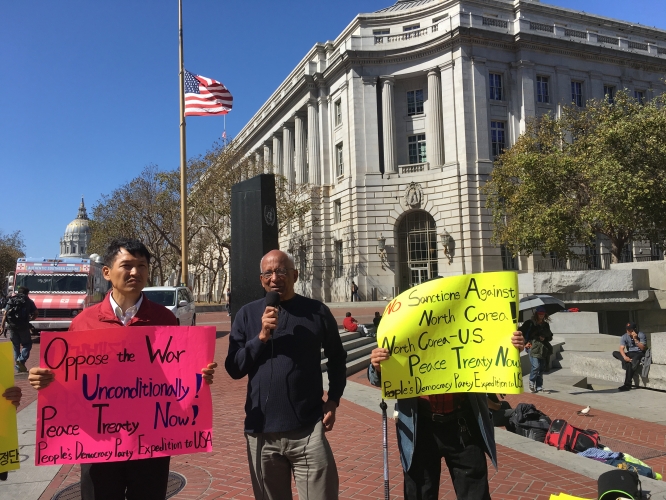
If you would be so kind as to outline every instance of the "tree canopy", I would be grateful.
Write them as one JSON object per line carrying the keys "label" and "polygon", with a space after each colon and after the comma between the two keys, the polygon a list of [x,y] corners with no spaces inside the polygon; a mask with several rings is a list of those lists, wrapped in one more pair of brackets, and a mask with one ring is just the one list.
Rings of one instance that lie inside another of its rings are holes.
{"label": "tree canopy", "polygon": [[[160,171],[156,165],[149,165],[135,178],[104,196],[93,206],[91,222],[92,238],[89,248],[93,252],[102,253],[110,240],[119,237],[141,238],[154,256],[151,266],[150,282],[164,284],[174,270],[179,275],[181,267],[180,206],[180,170]],[[212,291],[219,274],[222,279],[222,289],[226,286],[225,268],[231,249],[231,189],[234,184],[263,172],[262,166],[250,161],[244,151],[233,141],[225,146],[216,144],[204,154],[189,161],[187,167],[188,191],[187,235],[190,272],[197,288],[202,289],[201,280],[208,284],[205,293],[209,302],[213,300]],[[317,190],[307,184],[294,186],[290,189],[283,189],[287,179],[277,176],[277,216],[281,229],[290,221],[302,218],[309,212],[318,196]]]}
{"label": "tree canopy", "polygon": [[612,100],[589,100],[584,108],[573,106],[565,107],[559,119],[548,114],[530,122],[515,144],[500,155],[489,180],[482,189],[493,220],[493,242],[504,245],[512,253],[556,252],[559,257],[576,257],[572,246],[593,244],[597,235],[606,235],[610,241],[612,261],[618,262],[625,243],[633,241],[649,241],[663,245],[666,233],[666,114],[663,95],[643,104],[622,91]]}
{"label": "tree canopy", "polygon": [[3,286],[1,288],[4,290],[5,283],[3,282],[9,273],[15,271],[16,267],[16,262],[18,258],[25,257],[25,246],[23,238],[20,231],[16,231],[12,233],[6,234],[0,231],[0,275],[2,279]]}

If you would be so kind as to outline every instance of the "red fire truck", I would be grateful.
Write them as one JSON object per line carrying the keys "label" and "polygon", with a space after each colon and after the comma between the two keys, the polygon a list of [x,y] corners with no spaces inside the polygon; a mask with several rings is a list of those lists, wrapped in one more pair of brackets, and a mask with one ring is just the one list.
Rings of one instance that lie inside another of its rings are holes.
{"label": "red fire truck", "polygon": [[13,284],[14,291],[20,286],[28,287],[30,298],[35,302],[38,312],[38,317],[32,323],[36,330],[67,330],[73,318],[85,308],[102,301],[110,286],[109,282],[103,278],[101,258],[94,253],[90,259],[74,258],[44,259],[18,258]]}

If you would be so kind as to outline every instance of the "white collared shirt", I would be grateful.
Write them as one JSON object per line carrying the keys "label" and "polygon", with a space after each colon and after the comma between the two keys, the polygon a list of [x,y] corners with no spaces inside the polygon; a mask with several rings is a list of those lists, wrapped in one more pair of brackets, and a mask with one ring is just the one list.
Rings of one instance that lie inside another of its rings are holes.
{"label": "white collared shirt", "polygon": [[119,320],[126,326],[135,315],[138,311],[141,305],[143,298],[143,293],[140,297],[136,304],[129,308],[123,313],[120,307],[113,298],[112,294],[109,294],[112,309]]}

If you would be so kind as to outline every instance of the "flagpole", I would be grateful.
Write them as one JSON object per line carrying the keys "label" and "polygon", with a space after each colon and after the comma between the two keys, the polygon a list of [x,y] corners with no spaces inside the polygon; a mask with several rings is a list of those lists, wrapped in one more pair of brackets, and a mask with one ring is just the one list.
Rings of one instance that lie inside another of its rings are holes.
{"label": "flagpole", "polygon": [[184,63],[182,9],[182,0],[178,0],[179,14],[179,65],[180,103],[180,186],[181,208],[181,286],[187,286],[188,282],[188,252],[187,229],[187,188],[186,167],[187,163],[186,154],[186,126],[185,111],[184,88]]}

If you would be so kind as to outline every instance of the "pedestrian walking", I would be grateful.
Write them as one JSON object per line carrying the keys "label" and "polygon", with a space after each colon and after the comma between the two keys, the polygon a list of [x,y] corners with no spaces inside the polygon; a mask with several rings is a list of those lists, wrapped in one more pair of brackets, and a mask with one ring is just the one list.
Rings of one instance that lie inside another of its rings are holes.
{"label": "pedestrian walking", "polygon": [[535,311],[531,319],[524,322],[519,329],[523,334],[525,341],[525,346],[528,350],[531,367],[529,381],[529,388],[531,392],[539,392],[543,390],[543,374],[547,367],[553,349],[550,343],[553,337],[549,324],[550,319],[546,313],[546,309],[542,306],[538,306]]}
{"label": "pedestrian walking", "polygon": [[28,360],[32,346],[31,329],[30,321],[37,317],[37,309],[34,302],[29,297],[29,289],[23,286],[19,286],[16,294],[9,298],[5,307],[0,329],[5,336],[9,333],[14,351],[15,367],[19,373],[24,373],[28,371],[24,363]]}
{"label": "pedestrian walking", "polygon": [[355,300],[359,303],[360,299],[358,292],[358,287],[353,280],[351,283],[351,301],[354,302]]}

